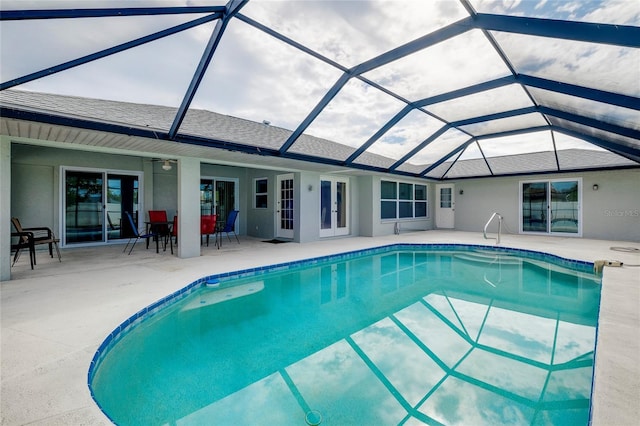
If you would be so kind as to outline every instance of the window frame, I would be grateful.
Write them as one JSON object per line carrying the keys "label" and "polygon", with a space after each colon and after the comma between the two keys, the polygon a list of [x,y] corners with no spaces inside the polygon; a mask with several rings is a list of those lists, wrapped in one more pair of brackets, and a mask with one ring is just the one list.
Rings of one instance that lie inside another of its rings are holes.
{"label": "window frame", "polygon": [[[428,184],[417,183],[406,181],[401,181],[382,179],[380,181],[380,220],[384,222],[393,221],[402,221],[425,220],[429,219],[428,196]],[[424,211],[424,216],[417,215],[416,206],[420,205]],[[393,192],[394,198],[384,198],[383,194]],[[393,217],[390,215],[392,203],[395,210]],[[394,184],[395,188],[394,191],[389,191],[390,184]],[[411,189],[407,193],[407,186]],[[407,215],[410,208],[411,215]]]}
{"label": "window frame", "polygon": [[[266,177],[253,178],[253,187],[252,185],[253,193],[253,209],[268,209],[269,207],[268,199],[269,199],[268,195],[268,191],[269,179]],[[264,192],[258,192],[258,184],[260,181],[264,181]],[[258,202],[259,197],[264,197],[264,202]]]}

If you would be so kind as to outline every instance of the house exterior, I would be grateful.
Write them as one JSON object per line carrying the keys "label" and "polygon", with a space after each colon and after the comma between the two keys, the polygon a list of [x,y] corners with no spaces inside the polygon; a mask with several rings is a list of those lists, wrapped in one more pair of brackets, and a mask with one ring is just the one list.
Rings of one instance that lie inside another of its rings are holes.
{"label": "house exterior", "polygon": [[[63,249],[126,242],[130,235],[122,212],[131,211],[142,229],[148,210],[166,210],[169,218],[179,216],[178,257],[191,257],[200,255],[199,215],[216,214],[223,218],[231,210],[240,210],[236,233],[265,239],[280,238],[302,243],[331,238],[390,235],[399,232],[445,229],[481,232],[493,212],[499,212],[504,219],[502,232],[633,241],[640,241],[640,169],[631,161],[621,164],[620,159],[603,151],[593,162],[593,170],[480,178],[460,178],[441,181],[265,156],[253,153],[217,149],[66,125],[59,115],[2,117],[1,158],[2,280],[10,279],[9,218],[19,217],[24,226],[49,226],[60,238]],[[2,99],[4,104],[20,104],[24,110],[40,113],[49,105],[67,109],[66,113],[90,115],[106,122],[126,121],[127,114],[145,115],[148,120],[160,120],[166,107],[8,91]],[[201,132],[227,131],[235,141],[243,137],[268,138],[285,130],[203,111],[193,124],[201,123]],[[346,149],[338,144],[325,141],[324,149]],[[519,161],[517,155],[503,158],[508,164]],[[304,141],[316,150],[313,137]],[[578,156],[585,154],[578,150],[564,154]],[[123,118],[113,117],[116,110]],[[495,223],[488,230],[495,233]],[[372,156],[372,161],[385,161]]]}
{"label": "house exterior", "polygon": [[[6,1],[0,14],[4,48],[0,89],[0,279],[10,279],[10,219],[17,216],[25,226],[51,226],[65,248],[121,243],[146,224],[148,210],[161,209],[178,219],[178,257],[188,258],[200,255],[199,216],[214,213],[223,222],[231,210],[239,210],[236,232],[265,239],[280,238],[302,243],[330,238],[389,235],[398,232],[449,229],[482,232],[493,213],[501,213],[505,232],[640,241],[638,177],[640,162],[637,5],[605,2],[581,5],[568,13],[563,2],[445,2],[411,2],[394,9],[382,2],[363,2],[356,12],[347,3],[303,2],[259,2],[232,0],[225,4],[150,3],[141,7],[87,7],[81,2],[60,4],[47,9],[25,9],[23,2]],[[134,225],[122,219],[130,212]]]}

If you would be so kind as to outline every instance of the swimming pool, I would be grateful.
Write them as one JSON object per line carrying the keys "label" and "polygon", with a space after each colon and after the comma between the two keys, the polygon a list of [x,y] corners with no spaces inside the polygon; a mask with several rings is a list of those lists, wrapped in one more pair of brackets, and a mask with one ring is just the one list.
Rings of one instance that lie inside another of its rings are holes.
{"label": "swimming pool", "polygon": [[89,386],[98,405],[117,424],[405,424],[588,424],[596,326],[600,295],[599,277],[592,275],[592,265],[535,252],[474,246],[442,245],[394,245],[374,249],[203,278],[133,316],[114,331],[99,348],[89,371]]}

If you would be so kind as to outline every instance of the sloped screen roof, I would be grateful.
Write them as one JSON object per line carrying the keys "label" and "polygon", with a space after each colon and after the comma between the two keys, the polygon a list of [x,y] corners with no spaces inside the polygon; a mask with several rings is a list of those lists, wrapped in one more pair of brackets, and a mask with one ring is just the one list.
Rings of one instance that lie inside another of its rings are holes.
{"label": "sloped screen roof", "polygon": [[[504,2],[487,0],[395,1],[177,1],[135,1],[94,1],[90,3],[78,1],[4,1],[2,5],[1,90],[16,89],[140,104],[147,122],[130,122],[114,113],[82,119],[100,119],[153,128],[155,138],[219,147],[232,141],[236,150],[262,149],[262,154],[433,179],[444,179],[639,166],[640,154],[640,2],[623,0],[571,2],[554,0]],[[8,90],[1,99],[3,116],[17,115],[22,101]],[[42,98],[38,109],[61,110]],[[257,135],[254,123],[270,127]]]}

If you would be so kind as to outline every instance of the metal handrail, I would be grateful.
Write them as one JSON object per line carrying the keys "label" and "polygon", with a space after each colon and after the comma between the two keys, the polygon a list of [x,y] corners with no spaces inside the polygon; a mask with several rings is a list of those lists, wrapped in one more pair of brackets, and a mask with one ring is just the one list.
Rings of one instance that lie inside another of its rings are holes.
{"label": "metal handrail", "polygon": [[484,227],[484,239],[489,239],[489,237],[487,237],[487,229],[489,225],[497,215],[498,218],[498,234],[496,240],[496,244],[500,243],[501,232],[502,222],[503,217],[498,213],[494,212]]}

